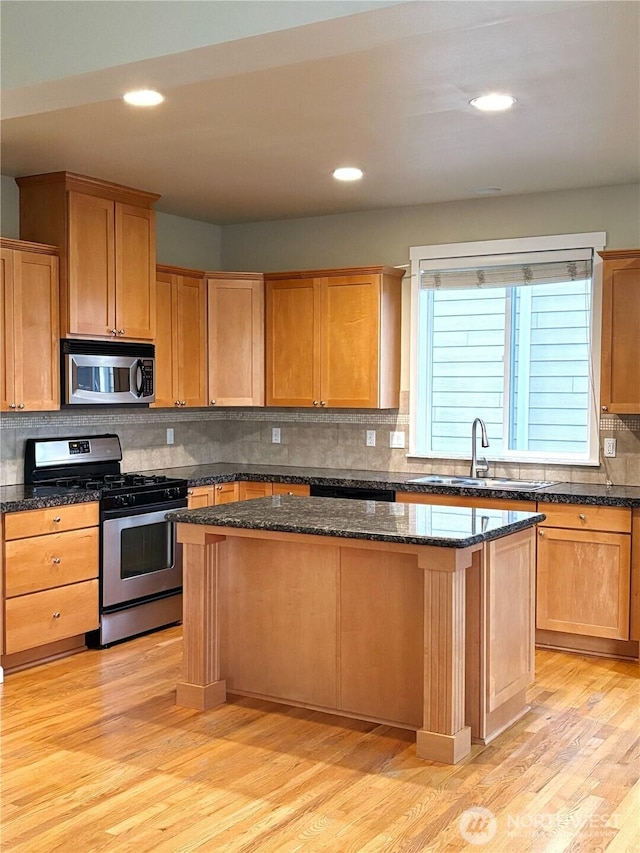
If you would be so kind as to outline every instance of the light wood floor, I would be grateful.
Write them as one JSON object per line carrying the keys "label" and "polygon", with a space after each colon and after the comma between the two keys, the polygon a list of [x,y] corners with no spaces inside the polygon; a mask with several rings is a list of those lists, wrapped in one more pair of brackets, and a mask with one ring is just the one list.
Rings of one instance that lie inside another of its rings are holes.
{"label": "light wood floor", "polygon": [[[627,853],[639,850],[640,755],[639,666],[635,664],[541,651],[537,653],[537,681],[531,692],[532,712],[488,747],[474,747],[470,758],[454,768],[416,760],[412,733],[246,699],[203,713],[174,706],[174,687],[180,671],[181,629],[173,628],[102,651],[92,651],[7,677],[2,689],[2,851],[85,853],[107,851],[170,853],[209,851],[277,853],[422,853],[426,851],[553,851]],[[491,811],[478,819],[464,811],[476,805]],[[467,843],[461,832],[478,843]]]}

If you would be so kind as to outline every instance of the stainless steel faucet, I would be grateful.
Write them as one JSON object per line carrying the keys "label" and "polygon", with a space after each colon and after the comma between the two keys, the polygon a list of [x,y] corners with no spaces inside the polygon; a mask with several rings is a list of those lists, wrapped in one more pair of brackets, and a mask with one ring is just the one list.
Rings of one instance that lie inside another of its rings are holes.
{"label": "stainless steel faucet", "polygon": [[483,456],[479,461],[477,458],[477,448],[476,427],[480,423],[481,431],[481,444],[483,448],[489,447],[489,441],[487,435],[486,426],[484,422],[481,418],[477,418],[473,421],[472,428],[472,449],[471,456],[470,477],[477,478],[479,474],[488,475],[489,467],[487,460]]}

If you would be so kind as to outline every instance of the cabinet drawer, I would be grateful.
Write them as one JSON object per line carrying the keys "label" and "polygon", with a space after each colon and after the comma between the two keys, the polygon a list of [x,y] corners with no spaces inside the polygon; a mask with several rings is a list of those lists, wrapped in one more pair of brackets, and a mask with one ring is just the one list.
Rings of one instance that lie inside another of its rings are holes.
{"label": "cabinet drawer", "polygon": [[98,502],[90,502],[71,505],[61,506],[5,514],[5,539],[9,540],[60,532],[98,525]]}
{"label": "cabinet drawer", "polygon": [[98,579],[21,596],[7,600],[5,628],[6,636],[5,653],[9,654],[34,648],[96,629],[99,625],[98,608]]}
{"label": "cabinet drawer", "polygon": [[631,509],[622,507],[605,507],[575,504],[561,504],[538,502],[538,511],[544,513],[547,517],[544,523],[545,527],[552,527],[628,533],[631,531]]}
{"label": "cabinet drawer", "polygon": [[7,598],[98,577],[99,543],[98,527],[82,530],[14,540],[7,542],[5,549],[5,589]]}
{"label": "cabinet drawer", "polygon": [[188,500],[188,508],[191,509],[203,508],[214,504],[214,495],[212,486],[201,486],[197,487],[190,487],[187,492]]}

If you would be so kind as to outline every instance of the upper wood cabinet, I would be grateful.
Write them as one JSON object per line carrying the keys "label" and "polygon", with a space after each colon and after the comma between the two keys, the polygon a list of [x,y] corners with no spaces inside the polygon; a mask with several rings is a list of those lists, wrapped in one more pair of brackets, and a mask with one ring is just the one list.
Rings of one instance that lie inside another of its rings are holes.
{"label": "upper wood cabinet", "polygon": [[261,273],[249,273],[207,272],[206,276],[208,295],[208,394],[209,406],[264,406],[264,279]]}
{"label": "upper wood cabinet", "polygon": [[61,332],[63,337],[112,338],[147,341],[155,339],[155,214],[152,207],[158,195],[68,172],[56,173],[16,178],[20,191],[20,232],[23,239],[44,241],[59,247],[60,253],[61,309]]}
{"label": "upper wood cabinet", "polygon": [[640,414],[640,249],[603,251],[599,253],[603,259],[602,355],[601,368],[601,408],[603,413],[626,414]]}
{"label": "upper wood cabinet", "polygon": [[388,267],[365,268],[266,274],[266,405],[271,406],[301,406],[367,408],[395,408],[399,406],[400,362],[401,281],[405,271]]}
{"label": "upper wood cabinet", "polygon": [[206,294],[203,273],[169,266],[158,266],[156,276],[156,399],[153,405],[157,407],[180,406],[202,407],[206,405]]}
{"label": "upper wood cabinet", "polygon": [[0,303],[0,332],[2,343],[2,365],[0,373],[0,411],[46,411],[59,409],[59,350],[58,255],[56,247],[3,239],[0,243],[1,250]]}

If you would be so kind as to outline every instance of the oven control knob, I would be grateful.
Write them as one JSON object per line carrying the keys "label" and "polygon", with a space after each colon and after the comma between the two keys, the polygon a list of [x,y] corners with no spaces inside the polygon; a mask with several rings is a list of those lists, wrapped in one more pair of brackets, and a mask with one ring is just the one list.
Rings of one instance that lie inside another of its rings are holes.
{"label": "oven control knob", "polygon": [[172,488],[168,488],[164,490],[164,496],[168,499],[174,499],[179,497],[179,490],[176,486]]}
{"label": "oven control knob", "polygon": [[121,507],[125,507],[129,505],[133,502],[133,496],[124,494],[125,495],[115,495],[115,505]]}

